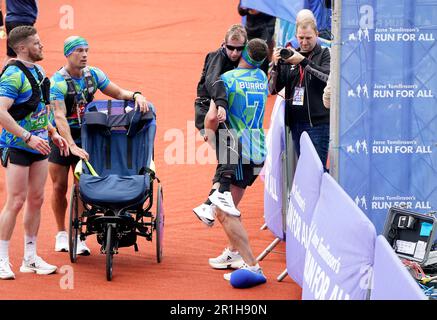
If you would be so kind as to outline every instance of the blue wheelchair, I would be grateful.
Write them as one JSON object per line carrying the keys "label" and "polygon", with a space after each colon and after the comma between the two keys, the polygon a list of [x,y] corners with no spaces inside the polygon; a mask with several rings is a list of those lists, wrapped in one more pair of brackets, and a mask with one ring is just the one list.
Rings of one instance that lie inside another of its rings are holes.
{"label": "blue wheelchair", "polygon": [[[75,175],[79,182],[74,184],[71,191],[70,205],[69,246],[70,259],[73,264],[77,261],[76,249],[79,237],[83,242],[88,236],[95,234],[101,247],[100,252],[106,255],[106,279],[111,282],[113,273],[113,256],[118,253],[118,248],[132,246],[138,252],[137,235],[151,242],[155,230],[157,263],[161,263],[163,252],[164,212],[163,205],[163,190],[160,181],[156,175],[153,161],[156,126],[156,116],[154,106],[149,104],[150,111],[144,114],[134,109],[133,102],[117,100],[100,100],[88,104],[82,122],[81,132],[82,146],[90,155],[89,161],[80,161],[76,167]],[[155,214],[152,213],[154,193],[154,182],[157,182]]]}

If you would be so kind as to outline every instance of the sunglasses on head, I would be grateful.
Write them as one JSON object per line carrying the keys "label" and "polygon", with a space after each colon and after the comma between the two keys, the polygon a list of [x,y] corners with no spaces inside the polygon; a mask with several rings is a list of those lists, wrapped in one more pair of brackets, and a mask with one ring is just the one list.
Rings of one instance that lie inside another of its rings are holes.
{"label": "sunglasses on head", "polygon": [[245,45],[241,46],[234,46],[226,44],[227,45],[225,45],[228,50],[232,51],[236,50],[238,51],[242,51],[245,47]]}

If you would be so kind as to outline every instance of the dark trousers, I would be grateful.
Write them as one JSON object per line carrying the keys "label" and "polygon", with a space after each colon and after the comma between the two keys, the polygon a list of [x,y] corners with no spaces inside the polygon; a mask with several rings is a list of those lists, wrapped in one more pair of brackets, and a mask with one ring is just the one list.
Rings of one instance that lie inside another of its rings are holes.
{"label": "dark trousers", "polygon": [[298,158],[300,155],[300,140],[301,134],[305,131],[308,133],[325,169],[325,171],[327,170],[326,165],[328,153],[329,145],[329,124],[323,124],[315,125],[311,127],[310,123],[304,122],[298,122],[294,123],[291,123],[290,126],[292,137]]}

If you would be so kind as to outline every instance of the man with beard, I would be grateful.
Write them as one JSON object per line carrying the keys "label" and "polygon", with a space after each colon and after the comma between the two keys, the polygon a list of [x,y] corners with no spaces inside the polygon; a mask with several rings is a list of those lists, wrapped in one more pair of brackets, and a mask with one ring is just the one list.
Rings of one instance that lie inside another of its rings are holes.
{"label": "man with beard", "polygon": [[19,271],[26,273],[49,274],[56,272],[57,267],[49,264],[36,254],[36,243],[44,195],[44,187],[47,176],[48,166],[47,158],[50,151],[48,140],[49,135],[63,155],[68,155],[67,143],[49,123],[47,105],[49,101],[49,80],[45,78],[43,69],[34,63],[43,59],[42,44],[35,28],[31,26],[22,26],[12,29],[9,38],[9,44],[17,54],[17,59],[11,60],[5,68],[0,78],[0,124],[3,128],[0,139],[1,161],[6,170],[6,181],[7,199],[0,216],[0,279],[14,279],[15,275],[11,269],[9,259],[9,244],[14,228],[17,216],[24,204],[24,227],[25,235],[24,258]]}

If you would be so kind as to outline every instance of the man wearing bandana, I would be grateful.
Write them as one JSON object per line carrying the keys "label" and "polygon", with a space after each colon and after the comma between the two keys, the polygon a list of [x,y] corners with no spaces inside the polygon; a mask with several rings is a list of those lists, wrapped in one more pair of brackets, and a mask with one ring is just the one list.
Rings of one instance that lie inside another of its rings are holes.
{"label": "man wearing bandana", "polygon": [[[263,127],[264,112],[268,94],[267,77],[260,67],[268,55],[268,48],[266,42],[260,39],[251,39],[244,49],[238,67],[225,73],[221,77],[226,89],[228,101],[228,108],[216,107],[213,102],[209,112],[215,115],[218,123],[226,123],[230,139],[237,140],[228,144],[229,152],[238,153],[238,162],[234,165],[235,171],[227,177],[230,184],[230,192],[221,192],[217,190],[210,196],[210,200],[216,207],[216,214],[225,231],[229,241],[229,247],[237,250],[245,263],[236,271],[224,275],[225,280],[230,280],[233,287],[247,287],[264,283],[266,279],[251,250],[248,237],[240,219],[240,211],[236,208],[241,200],[247,187],[253,184],[263,165],[266,154],[265,145],[265,138]],[[214,269],[214,263],[220,256],[215,259],[210,259],[210,264]],[[205,125],[206,129],[214,130],[214,127],[210,128]],[[227,255],[226,248],[223,255]],[[221,180],[220,184],[227,183]]]}
{"label": "man wearing bandana", "polygon": [[[89,155],[81,146],[81,140],[80,131],[81,121],[86,105],[92,101],[97,90],[112,98],[120,100],[135,100],[135,107],[146,113],[148,109],[146,98],[138,91],[134,92],[122,88],[110,81],[104,72],[97,67],[87,66],[89,45],[83,37],[77,36],[71,36],[64,41],[64,54],[67,60],[67,64],[55,73],[51,79],[50,98],[56,126],[61,136],[67,140],[71,156],[65,157],[59,153],[59,149],[52,145],[52,151],[49,158],[49,171],[53,184],[52,207],[56,220],[58,231],[56,238],[55,251],[68,251],[68,235],[65,228],[65,214],[67,206],[68,173],[71,166],[74,171],[74,167],[80,159],[88,159]],[[77,254],[90,255],[90,249],[79,238],[77,249]]]}

